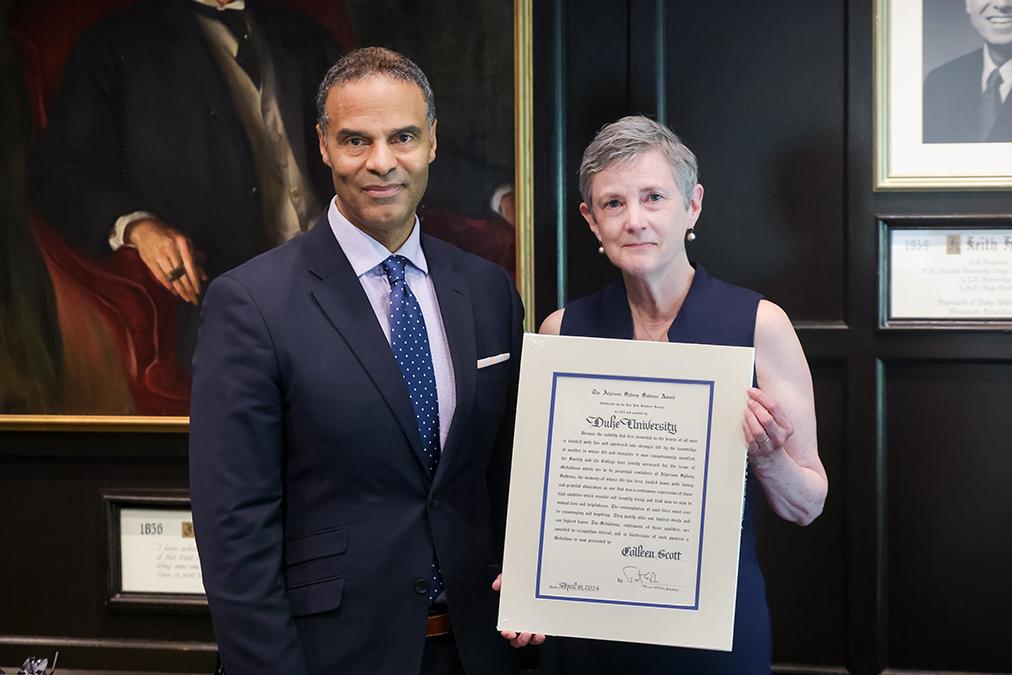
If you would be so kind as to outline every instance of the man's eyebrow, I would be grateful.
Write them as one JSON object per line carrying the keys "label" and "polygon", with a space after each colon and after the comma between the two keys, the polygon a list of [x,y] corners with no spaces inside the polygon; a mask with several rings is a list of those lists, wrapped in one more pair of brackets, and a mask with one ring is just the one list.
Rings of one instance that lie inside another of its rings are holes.
{"label": "man's eyebrow", "polygon": [[356,136],[363,137],[368,137],[368,134],[366,132],[352,129],[342,128],[337,131],[337,137],[343,138]]}
{"label": "man's eyebrow", "polygon": [[[341,138],[358,137],[369,138],[370,134],[364,131],[346,128],[342,128],[337,131],[337,137]],[[414,125],[407,126],[395,129],[387,134],[387,136],[395,136],[404,133],[409,133],[417,136],[421,135],[422,131],[421,127]]]}
{"label": "man's eyebrow", "polygon": [[410,125],[395,130],[389,135],[393,136],[404,133],[409,133],[417,136],[422,134],[422,130],[419,126],[415,125]]}

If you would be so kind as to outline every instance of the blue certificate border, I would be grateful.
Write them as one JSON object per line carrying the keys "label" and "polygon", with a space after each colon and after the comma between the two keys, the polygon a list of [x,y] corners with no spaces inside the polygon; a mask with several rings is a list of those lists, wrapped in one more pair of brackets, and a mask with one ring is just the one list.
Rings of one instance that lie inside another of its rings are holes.
{"label": "blue certificate border", "polygon": [[[703,532],[704,528],[713,406],[714,380],[695,380],[607,375],[579,373],[553,372],[544,481],[543,488],[535,594],[535,598],[580,602],[656,607],[674,609],[699,611],[699,596],[702,561]],[[638,382],[657,382],[708,386],[709,391],[702,498],[695,592],[693,605],[677,605],[592,598],[582,598],[542,594],[541,589],[541,580],[547,499],[552,452],[552,436],[554,420],[557,383],[563,377]]]}

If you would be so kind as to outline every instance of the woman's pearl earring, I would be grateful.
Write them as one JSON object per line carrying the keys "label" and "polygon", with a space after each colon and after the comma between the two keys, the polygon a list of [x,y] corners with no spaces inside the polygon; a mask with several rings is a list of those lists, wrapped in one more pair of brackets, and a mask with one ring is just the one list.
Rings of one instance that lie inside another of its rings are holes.
{"label": "woman's pearl earring", "polygon": [[598,254],[603,255],[605,252],[603,245],[600,245],[597,250]]}
{"label": "woman's pearl earring", "polygon": [[694,232],[694,228],[689,228],[686,235],[686,239],[691,242],[695,240],[696,239],[696,235]]}

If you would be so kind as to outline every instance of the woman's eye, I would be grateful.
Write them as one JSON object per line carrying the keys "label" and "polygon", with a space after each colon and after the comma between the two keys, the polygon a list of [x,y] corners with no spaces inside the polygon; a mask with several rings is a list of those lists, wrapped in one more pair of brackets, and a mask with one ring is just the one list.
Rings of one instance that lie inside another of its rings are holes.
{"label": "woman's eye", "polygon": [[655,202],[659,201],[663,199],[663,195],[662,195],[658,193],[652,193],[647,196],[648,201]]}
{"label": "woman's eye", "polygon": [[604,203],[604,208],[610,208],[608,209],[617,208],[620,206],[620,202],[617,199],[613,199]]}

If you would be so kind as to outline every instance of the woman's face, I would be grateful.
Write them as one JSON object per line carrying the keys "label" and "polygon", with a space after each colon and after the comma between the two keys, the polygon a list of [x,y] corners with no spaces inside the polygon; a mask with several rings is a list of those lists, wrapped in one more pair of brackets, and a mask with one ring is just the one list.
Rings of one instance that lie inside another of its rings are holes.
{"label": "woman's face", "polygon": [[701,211],[703,188],[698,183],[693,189],[688,207],[679,190],[669,163],[660,151],[651,150],[635,157],[629,161],[613,165],[601,171],[591,180],[591,205],[582,202],[580,209],[591,229],[601,242],[610,261],[628,275],[647,278],[663,274],[679,261],[685,259],[685,234],[688,228],[693,227]]}

